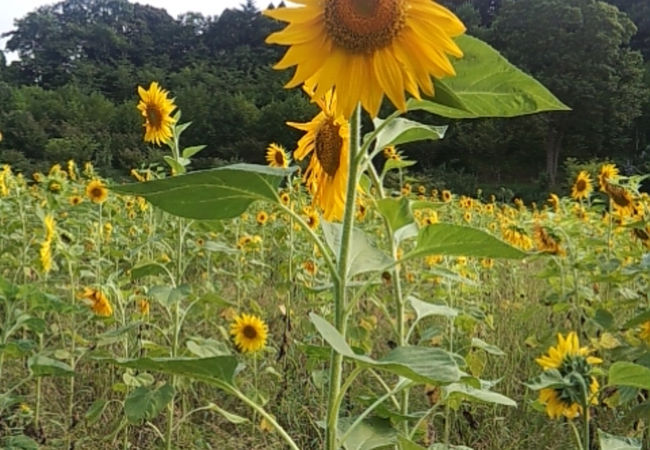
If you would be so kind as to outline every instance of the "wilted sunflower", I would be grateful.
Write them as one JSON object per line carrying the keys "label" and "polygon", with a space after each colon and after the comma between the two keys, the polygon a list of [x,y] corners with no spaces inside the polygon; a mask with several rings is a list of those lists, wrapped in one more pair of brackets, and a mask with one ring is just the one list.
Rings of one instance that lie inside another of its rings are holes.
{"label": "wilted sunflower", "polygon": [[560,199],[559,198],[556,194],[552,193],[550,193],[548,200],[547,200],[553,209],[553,210],[557,212],[559,208],[560,203]]}
{"label": "wilted sunflower", "polygon": [[268,328],[262,319],[254,315],[244,314],[240,314],[234,318],[234,322],[230,325],[230,333],[233,337],[235,344],[243,353],[256,352],[261,350],[265,347],[268,333]]}
{"label": "wilted sunflower", "polygon": [[600,171],[598,177],[599,186],[601,191],[604,192],[606,191],[606,185],[610,182],[616,182],[619,174],[618,168],[613,164],[605,164],[601,166]]}
{"label": "wilted sunflower", "polygon": [[148,90],[140,86],[138,88],[138,92],[140,97],[140,101],[137,106],[145,120],[144,126],[145,130],[144,141],[154,143],[160,145],[166,141],[170,140],[172,136],[172,127],[176,120],[170,115],[176,107],[173,100],[168,98],[168,92],[160,88],[157,82],[152,82]]}
{"label": "wilted sunflower", "polygon": [[344,207],[348,175],[349,133],[348,121],[336,113],[337,96],[332,91],[328,91],[324,98],[311,97],[313,101],[320,107],[321,111],[311,122],[305,123],[287,122],[291,126],[307,133],[298,142],[298,147],[294,153],[294,157],[299,161],[311,154],[311,159],[303,177],[314,203],[323,211],[324,218],[329,221],[342,219]]}
{"label": "wilted sunflower", "polygon": [[86,187],[86,195],[91,201],[95,203],[100,204],[106,201],[108,196],[108,191],[107,189],[101,180],[95,179],[90,182]]}
{"label": "wilted sunflower", "polygon": [[282,69],[297,65],[296,72],[286,87],[294,87],[304,82],[316,85],[316,96],[322,96],[334,86],[340,99],[339,110],[347,119],[359,101],[372,117],[377,116],[384,92],[398,109],[406,111],[405,90],[415,97],[420,99],[420,89],[425,95],[433,96],[434,88],[431,77],[439,78],[456,75],[447,55],[462,57],[463,53],[452,39],[466,31],[462,22],[446,8],[430,0],[378,0],[370,1],[348,0],[300,0],[299,8],[280,8],[264,11],[265,15],[289,23],[286,28],[269,36],[265,42],[291,46],[275,68]]}
{"label": "wilted sunflower", "polygon": [[89,300],[91,308],[97,315],[105,317],[109,317],[113,314],[113,310],[111,305],[107,298],[101,291],[95,289],[84,287],[84,292],[80,294],[80,297],[84,299]]}
{"label": "wilted sunflower", "polygon": [[592,191],[592,185],[590,176],[587,171],[582,170],[578,175],[572,187],[572,191],[571,195],[575,200],[586,199]]}
{"label": "wilted sunflower", "polygon": [[571,419],[578,417],[583,411],[582,403],[584,394],[579,378],[589,385],[589,394],[588,403],[597,404],[597,394],[599,387],[599,383],[590,373],[593,365],[602,363],[602,359],[589,355],[591,352],[588,347],[580,347],[578,337],[575,332],[570,332],[565,339],[560,333],[557,338],[558,342],[556,347],[550,347],[547,355],[543,355],[535,360],[544,370],[557,369],[562,377],[567,377],[574,381],[571,385],[558,388],[544,388],[540,390],[539,401],[546,405],[546,411],[550,418],[558,418],[562,416]]}
{"label": "wilted sunflower", "polygon": [[635,211],[634,199],[630,191],[621,186],[611,184],[605,179],[604,186],[604,190],[611,200],[614,208],[620,217],[628,217],[633,215]]}
{"label": "wilted sunflower", "polygon": [[287,168],[289,164],[289,158],[287,154],[285,149],[281,146],[272,142],[267,148],[266,159],[270,167]]}
{"label": "wilted sunflower", "polygon": [[557,255],[565,255],[565,251],[560,245],[556,236],[549,232],[547,228],[539,224],[535,224],[533,227],[533,237],[537,250],[541,252]]}

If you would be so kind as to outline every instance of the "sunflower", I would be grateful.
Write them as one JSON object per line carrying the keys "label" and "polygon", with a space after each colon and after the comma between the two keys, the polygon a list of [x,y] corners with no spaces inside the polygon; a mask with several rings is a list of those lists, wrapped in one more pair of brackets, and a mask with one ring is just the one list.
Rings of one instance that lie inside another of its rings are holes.
{"label": "sunflower", "polygon": [[77,195],[72,195],[74,196],[69,197],[69,201],[70,205],[75,206],[80,205],[78,204],[82,203],[83,199],[81,196]]}
{"label": "sunflower", "polygon": [[268,333],[268,329],[263,320],[256,316],[247,314],[240,314],[234,318],[234,320],[230,327],[230,333],[233,337],[235,343],[239,350],[245,353],[260,351],[265,347]]}
{"label": "sunflower", "polygon": [[94,289],[89,288],[85,288],[83,293],[80,294],[80,297],[89,301],[91,308],[95,314],[105,317],[109,317],[113,314],[113,310],[111,305],[107,298],[101,291]]}
{"label": "sunflower", "polygon": [[311,122],[301,123],[287,122],[291,126],[307,133],[298,142],[298,146],[293,155],[298,161],[302,160],[311,153],[311,159],[303,177],[314,203],[323,211],[324,218],[329,221],[341,219],[343,215],[348,174],[349,134],[349,124],[342,116],[336,114],[337,96],[329,90],[323,98],[311,97],[322,110]]}
{"label": "sunflower", "polygon": [[578,337],[575,332],[570,332],[565,338],[562,334],[558,334],[556,347],[550,347],[547,354],[536,359],[537,363],[545,370],[557,370],[563,378],[569,378],[573,384],[556,388],[544,388],[540,390],[539,401],[546,405],[546,411],[550,418],[558,418],[562,416],[571,419],[578,417],[583,411],[582,403],[583,395],[580,378],[589,385],[589,397],[587,401],[592,404],[597,404],[597,398],[596,394],[599,388],[599,383],[590,373],[593,365],[602,363],[602,359],[589,355],[591,352],[588,347],[580,347]]}
{"label": "sunflower", "polygon": [[99,204],[105,202],[108,196],[108,191],[102,181],[95,179],[90,182],[86,187],[86,194],[89,199],[93,202]]}
{"label": "sunflower", "polygon": [[582,170],[578,175],[572,187],[571,195],[575,200],[586,199],[592,191],[592,185],[590,176],[587,171]]}
{"label": "sunflower", "polygon": [[144,299],[140,299],[138,303],[138,309],[141,315],[146,316],[148,316],[150,312],[150,304],[148,300]]}
{"label": "sunflower", "polygon": [[145,130],[144,141],[154,143],[158,145],[172,139],[172,127],[176,120],[170,115],[176,107],[173,100],[168,98],[168,92],[160,88],[157,82],[152,82],[148,90],[140,86],[138,88],[138,92],[141,99],[137,106],[145,120],[144,126]]}
{"label": "sunflower", "polygon": [[395,155],[397,154],[396,150],[394,146],[389,146],[383,149],[383,155],[386,159],[390,159]]}
{"label": "sunflower", "polygon": [[635,207],[634,199],[630,191],[621,186],[610,184],[606,179],[603,186],[606,193],[612,202],[614,208],[620,217],[628,217],[634,215]]}
{"label": "sunflower", "polygon": [[643,340],[646,344],[650,345],[650,321],[645,321],[645,322],[641,324],[641,330],[639,333],[639,338]]}
{"label": "sunflower", "polygon": [[539,224],[535,224],[533,228],[533,238],[538,251],[556,255],[565,255],[565,251],[560,245],[556,236],[549,232],[547,228]]}
{"label": "sunflower", "polygon": [[433,96],[434,88],[431,77],[439,78],[456,75],[447,55],[462,57],[463,53],[451,38],[463,33],[466,27],[451,11],[430,0],[377,0],[371,1],[349,0],[300,0],[301,8],[280,8],[264,11],[265,15],[289,23],[286,28],[269,36],[265,42],[291,46],[274,68],[279,69],[297,66],[295,74],[286,87],[295,87],[304,81],[317,86],[316,95],[321,96],[334,86],[340,99],[339,111],[348,118],[359,101],[373,118],[377,115],[384,93],[398,109],[406,111],[405,90],[415,97],[420,99],[420,89],[425,95]]}
{"label": "sunflower", "polygon": [[52,268],[52,259],[51,244],[51,240],[46,240],[42,242],[39,251],[39,255],[42,268],[44,273],[50,272]]}
{"label": "sunflower", "polygon": [[441,194],[441,199],[442,197],[443,202],[448,203],[452,200],[452,195],[450,191],[448,190],[443,190]]}
{"label": "sunflower", "polygon": [[309,207],[303,209],[303,211],[306,216],[306,222],[310,229],[315,230],[319,225],[320,219],[318,214],[313,208]]}
{"label": "sunflower", "polygon": [[287,168],[290,161],[285,149],[281,146],[272,142],[267,148],[266,159],[270,167]]}
{"label": "sunflower", "polygon": [[291,199],[290,195],[286,192],[282,192],[280,196],[280,200],[283,205],[285,206],[289,206]]}
{"label": "sunflower", "polygon": [[551,206],[556,213],[559,210],[560,200],[559,198],[556,194],[552,193],[551,192],[547,201]]}
{"label": "sunflower", "polygon": [[265,225],[269,218],[268,214],[264,211],[259,211],[256,216],[256,220],[258,224],[262,226]]}
{"label": "sunflower", "polygon": [[601,192],[606,192],[606,186],[609,182],[613,182],[617,181],[619,173],[618,168],[613,164],[603,164],[600,169],[598,177],[599,186]]}

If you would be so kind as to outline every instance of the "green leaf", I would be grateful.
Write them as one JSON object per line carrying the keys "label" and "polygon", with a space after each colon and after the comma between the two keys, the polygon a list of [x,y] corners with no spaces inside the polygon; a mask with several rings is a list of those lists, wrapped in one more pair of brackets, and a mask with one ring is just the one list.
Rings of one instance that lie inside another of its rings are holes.
{"label": "green leaf", "polygon": [[[385,268],[393,263],[392,259],[372,245],[365,233],[358,228],[354,228],[352,234],[351,245],[347,270],[347,277],[351,278],[359,274],[367,272],[384,270]],[[335,255],[338,255],[340,246],[342,225],[339,223],[328,222],[324,220],[321,223],[325,239],[328,245]]]}
{"label": "green leaf", "polygon": [[154,205],[173,215],[195,219],[226,219],[240,216],[255,200],[260,200],[279,203],[277,189],[280,182],[295,169],[283,169],[251,164],[236,164],[223,167],[141,183],[136,183],[118,186],[111,186],[112,190],[119,193],[144,197]]}
{"label": "green leaf", "polygon": [[34,355],[28,359],[28,365],[34,377],[49,376],[74,376],[74,371],[71,366],[63,362],[41,355]]}
{"label": "green leaf", "polygon": [[186,345],[189,351],[196,356],[201,357],[208,357],[229,355],[231,354],[230,347],[222,341],[218,341],[214,339],[206,339],[197,337],[193,337],[187,341]]}
{"label": "green leaf", "polygon": [[434,224],[423,227],[419,232],[416,247],[401,259],[405,260],[430,255],[471,256],[478,257],[519,259],[525,257],[525,253],[485,232],[471,227],[448,224]]}
{"label": "green leaf", "polygon": [[395,169],[400,169],[408,167],[415,165],[418,161],[408,160],[400,160],[388,159],[385,163],[382,171],[381,178],[389,171]]}
{"label": "green leaf", "polygon": [[650,310],[648,310],[638,314],[633,318],[626,322],[623,326],[623,328],[627,329],[635,327],[647,321],[650,321]]}
{"label": "green leaf", "polygon": [[124,409],[127,420],[131,423],[138,423],[144,420],[153,420],[174,397],[174,389],[170,384],[166,384],[158,389],[152,389],[145,387],[138,387],[129,394],[125,400],[124,405]]}
{"label": "green leaf", "polygon": [[462,375],[453,356],[446,351],[436,348],[414,347],[397,347],[379,360],[362,355],[356,355],[346,342],[343,336],[329,323],[318,315],[311,313],[310,318],[321,335],[336,352],[349,359],[353,360],[362,365],[396,374],[414,381],[433,384],[450,383],[459,380]]}
{"label": "green leaf", "polygon": [[641,450],[642,444],[640,440],[628,437],[617,436],[607,433],[600,429],[598,429],[598,434],[601,450]]}
{"label": "green leaf", "polygon": [[435,97],[431,100],[410,99],[407,104],[408,110],[424,110],[444,117],[455,118],[502,117],[511,117],[547,111],[566,111],[570,109],[556,98],[552,93],[536,80],[511,64],[492,47],[478,39],[464,34],[455,40],[464,52],[464,57],[453,62],[457,76],[435,80]]}
{"label": "green leaf", "polygon": [[160,303],[168,308],[187,297],[191,292],[191,286],[184,284],[177,287],[168,286],[164,285],[154,286],[148,290],[148,295]]}
{"label": "green leaf", "polygon": [[499,356],[505,356],[505,353],[498,347],[492,344],[489,344],[478,338],[472,338],[471,346],[482,349],[488,353]]}
{"label": "green leaf", "polygon": [[398,446],[399,450],[427,450],[426,448],[419,445],[410,440],[405,437],[400,435],[398,438]]}
{"label": "green leaf", "polygon": [[1,440],[2,448],[8,450],[39,450],[39,445],[36,441],[29,437],[22,434],[21,435],[11,436],[6,437]]}
{"label": "green leaf", "polygon": [[446,399],[451,399],[458,398],[502,405],[516,407],[517,405],[515,401],[501,394],[491,391],[483,389],[478,389],[463,383],[452,383],[442,388],[444,397]]}
{"label": "green leaf", "polygon": [[650,369],[644,366],[630,362],[618,361],[613,364],[609,369],[608,376],[608,385],[629,386],[644,389],[650,389]]}
{"label": "green leaf", "polygon": [[410,224],[414,223],[414,219],[410,209],[409,200],[403,197],[399,198],[400,199],[388,198],[380,199],[377,203],[378,210],[388,222],[393,233],[402,228]]}
{"label": "green leaf", "polygon": [[[380,150],[392,145],[396,145],[423,140],[436,140],[444,138],[448,126],[435,126],[422,124],[418,122],[403,118],[395,118],[385,125],[376,136],[376,142],[375,146]],[[373,121],[374,127],[377,128],[386,121],[376,117]]]}
{"label": "green leaf", "polygon": [[458,310],[444,305],[434,304],[422,301],[413,296],[409,296],[408,300],[415,311],[417,316],[417,319],[420,320],[425,317],[432,316],[432,315],[441,316],[452,318],[458,316]]}
{"label": "green leaf", "polygon": [[[397,432],[391,425],[389,420],[374,417],[362,420],[350,433],[342,444],[346,450],[369,450],[390,445],[396,443],[397,436]],[[340,418],[338,430],[343,435],[355,419],[353,418]]]}
{"label": "green leaf", "polygon": [[128,359],[116,359],[99,357],[95,359],[120,366],[134,369],[159,372],[175,375],[186,376],[215,384],[224,388],[224,383],[231,386],[234,385],[234,375],[238,363],[235,357],[231,356],[219,356],[207,358],[150,358]]}
{"label": "green leaf", "polygon": [[84,416],[89,425],[92,425],[98,421],[101,417],[108,403],[106,400],[100,399],[96,399],[93,403]]}
{"label": "green leaf", "polygon": [[164,161],[168,164],[173,171],[173,173],[178,175],[185,174],[186,172],[186,168],[184,167],[188,164],[185,164],[181,161],[177,161],[173,158],[169,156],[165,155],[166,156],[163,156]]}
{"label": "green leaf", "polygon": [[554,369],[550,369],[544,371],[539,375],[527,383],[523,383],[529,388],[535,390],[539,390],[545,388],[561,388],[571,386],[571,382],[563,377],[558,370]]}
{"label": "green leaf", "polygon": [[206,145],[199,145],[195,146],[192,146],[184,148],[182,152],[182,157],[188,159],[189,159],[193,156],[201,151],[205,148],[206,148]]}
{"label": "green leaf", "polygon": [[217,405],[211,402],[208,406],[209,410],[217,412],[225,418],[230,422],[236,424],[240,424],[244,423],[249,422],[249,419],[227,411],[221,408]]}
{"label": "green leaf", "polygon": [[163,274],[167,273],[167,271],[163,265],[159,263],[155,262],[144,262],[134,266],[131,270],[131,277],[133,280],[142,278],[146,276],[151,276]]}

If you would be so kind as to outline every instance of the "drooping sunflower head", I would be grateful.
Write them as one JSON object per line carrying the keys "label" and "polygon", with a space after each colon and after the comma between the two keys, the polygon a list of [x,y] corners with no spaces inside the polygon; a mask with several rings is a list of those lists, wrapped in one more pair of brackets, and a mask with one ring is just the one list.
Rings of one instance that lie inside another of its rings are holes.
{"label": "drooping sunflower head", "polygon": [[245,314],[241,314],[235,317],[230,327],[230,332],[238,349],[244,353],[248,353],[260,351],[265,347],[268,333],[268,327],[262,319],[254,315]]}
{"label": "drooping sunflower head", "polygon": [[144,141],[154,143],[160,145],[172,138],[172,130],[175,120],[171,115],[175,108],[174,100],[168,98],[168,92],[160,87],[157,82],[152,82],[147,90],[140,86],[138,87],[138,91],[140,98],[137,108],[141,113],[145,121],[144,123],[145,131]]}
{"label": "drooping sunflower head", "polygon": [[462,52],[452,39],[465,31],[464,25],[452,12],[432,0],[301,0],[299,8],[279,8],[263,12],[268,16],[289,23],[284,29],[268,36],[267,43],[291,46],[274,68],[281,70],[296,65],[296,72],[286,87],[294,87],[306,81],[317,87],[316,95],[321,96],[334,87],[340,99],[338,109],[347,119],[359,101],[373,118],[377,115],[384,94],[403,112],[406,108],[405,91],[420,99],[420,91],[427,95],[433,95],[434,88],[431,77],[439,78],[456,75],[448,56],[462,57]]}
{"label": "drooping sunflower head", "polygon": [[541,252],[557,255],[565,255],[565,251],[560,245],[558,237],[545,227],[539,224],[535,224],[533,228],[533,237],[537,250]]}
{"label": "drooping sunflower head", "polygon": [[605,192],[609,197],[615,210],[620,217],[628,217],[634,215],[635,207],[634,199],[630,191],[621,186],[615,185],[610,183],[606,179],[603,186]]}
{"label": "drooping sunflower head", "polygon": [[113,313],[112,306],[109,301],[105,294],[99,290],[86,287],[79,297],[84,299],[88,301],[93,312],[98,315],[104,317],[110,317]]}
{"label": "drooping sunflower head", "polygon": [[349,134],[349,126],[347,120],[336,113],[337,96],[330,90],[323,98],[312,97],[313,101],[319,105],[321,112],[309,123],[301,123],[287,122],[291,126],[307,133],[298,142],[298,146],[294,153],[296,160],[300,161],[311,154],[310,162],[303,175],[303,179],[313,199],[313,204],[317,205],[323,212],[324,218],[329,221],[340,220],[343,215],[348,174]]}
{"label": "drooping sunflower head", "polygon": [[593,190],[591,178],[588,172],[583,170],[578,175],[572,187],[572,191],[571,195],[575,200],[586,199]]}
{"label": "drooping sunflower head", "polygon": [[553,210],[557,212],[559,208],[560,202],[560,200],[558,196],[554,193],[550,193],[548,200],[547,200],[553,209]]}
{"label": "drooping sunflower head", "polygon": [[599,388],[599,383],[591,374],[592,366],[602,363],[602,359],[590,355],[591,351],[588,347],[580,347],[578,336],[575,332],[571,332],[565,337],[561,334],[557,335],[557,346],[549,348],[548,353],[535,360],[544,370],[557,370],[564,379],[572,380],[572,384],[558,388],[545,388],[540,390],[539,400],[546,405],[546,411],[550,418],[557,418],[562,416],[572,419],[577,417],[581,414],[583,409],[581,405],[584,395],[582,385],[584,383],[589,386],[588,403],[597,404],[597,392]]}
{"label": "drooping sunflower head", "polygon": [[266,159],[270,167],[287,168],[290,161],[285,149],[281,146],[272,142],[267,148]]}
{"label": "drooping sunflower head", "polygon": [[616,182],[618,178],[619,172],[618,168],[613,164],[603,164],[600,169],[598,177],[599,186],[601,191],[604,192],[606,191],[606,185],[611,182]]}
{"label": "drooping sunflower head", "polygon": [[91,201],[95,203],[100,204],[106,201],[108,197],[108,190],[101,180],[95,179],[90,182],[86,187],[86,195]]}

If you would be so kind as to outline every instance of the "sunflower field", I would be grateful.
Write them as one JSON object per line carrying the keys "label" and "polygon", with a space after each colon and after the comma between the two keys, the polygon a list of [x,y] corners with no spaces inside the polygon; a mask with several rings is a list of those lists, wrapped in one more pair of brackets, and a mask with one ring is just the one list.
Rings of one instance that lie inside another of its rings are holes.
{"label": "sunflower field", "polygon": [[[65,449],[377,449],[641,449],[650,446],[650,197],[641,188],[646,175],[625,175],[611,162],[580,171],[565,196],[550,192],[545,203],[501,202],[493,196],[461,195],[420,179],[408,170],[414,164],[400,147],[410,142],[443,139],[447,127],[418,123],[418,114],[456,119],[570,112],[553,94],[482,41],[464,34],[464,25],[452,12],[430,0],[303,1],[264,13],[288,25],[267,38],[268,43],[289,46],[277,69],[296,67],[288,88],[297,87],[321,110],[311,121],[286,123],[304,134],[290,151],[275,143],[259,149],[268,165],[238,164],[191,172],[192,158],[206,146],[183,147],[182,134],[188,127],[169,92],[156,81],[138,88],[144,142],[167,151],[161,163],[131,170],[129,183],[105,178],[90,162],[69,160],[54,164],[47,172],[19,173],[6,164],[0,168],[0,446],[12,449],[60,448]],[[395,111],[380,119],[383,99]]]}

